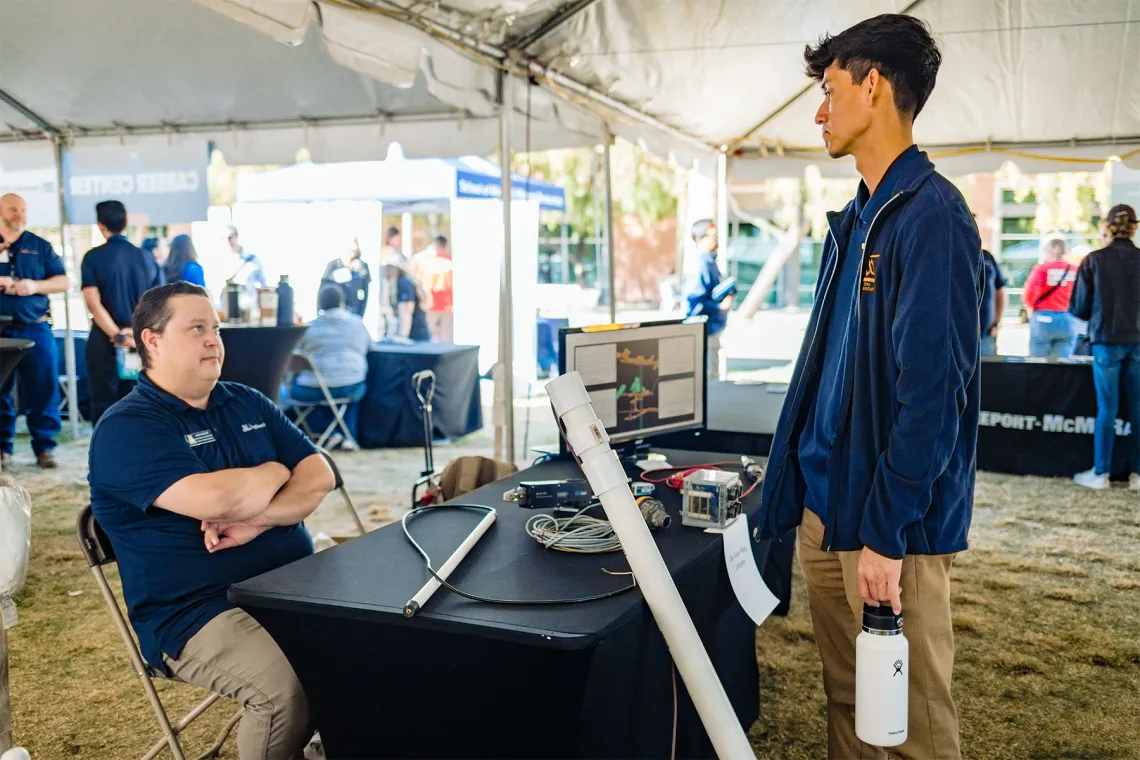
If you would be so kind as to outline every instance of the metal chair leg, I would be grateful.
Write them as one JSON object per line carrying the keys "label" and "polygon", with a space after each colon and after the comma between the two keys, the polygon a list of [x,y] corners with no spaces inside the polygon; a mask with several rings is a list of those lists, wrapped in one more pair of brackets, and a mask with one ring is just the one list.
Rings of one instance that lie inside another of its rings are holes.
{"label": "metal chair leg", "polygon": [[211,760],[217,757],[222,747],[230,734],[242,718],[243,710],[239,709],[218,734],[214,744],[204,753],[194,760]]}
{"label": "metal chair leg", "polygon": [[364,535],[367,531],[356,509],[346,488],[342,486],[339,491],[346,506],[351,515],[360,535]]}

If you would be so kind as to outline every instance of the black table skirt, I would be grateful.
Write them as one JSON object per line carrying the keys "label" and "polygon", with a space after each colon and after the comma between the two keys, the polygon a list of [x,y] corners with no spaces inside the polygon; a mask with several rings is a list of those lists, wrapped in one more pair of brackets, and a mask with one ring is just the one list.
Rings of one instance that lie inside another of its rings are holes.
{"label": "black table skirt", "polygon": [[6,338],[0,338],[0,386],[5,382],[30,348],[35,344],[31,341],[22,339]]}
{"label": "black table skirt", "polygon": [[[1093,425],[1098,412],[1091,363],[1087,361],[1037,363],[999,357],[982,359],[981,414],[977,448],[977,469],[1023,475],[1070,477],[1093,466]],[[1127,435],[1116,435],[1111,472],[1115,479],[1127,479],[1130,470],[1129,457],[1131,442]],[[1128,417],[1126,404],[1123,398],[1117,415],[1121,429],[1127,429]]]}
{"label": "black table skirt", "polygon": [[[428,577],[397,524],[230,588],[230,598],[261,622],[285,652],[304,686],[330,758],[668,758],[673,725],[672,665],[661,635],[638,590],[588,604],[516,607],[472,602],[440,590],[413,620],[402,616],[402,607]],[[453,582],[469,591],[502,598],[568,597],[620,587],[627,579],[601,573],[629,570],[622,554],[574,555],[542,550],[521,531],[530,512],[502,502],[502,492],[520,481],[574,476],[577,467],[568,462],[549,462],[469,494],[464,502],[498,506],[499,519],[454,573]],[[678,492],[661,493],[675,521],[654,537],[742,724],[747,729],[759,714],[759,695],[754,626],[735,601],[726,573],[721,537],[680,525]],[[439,563],[481,517],[477,513],[443,510],[412,522],[413,535]],[[712,747],[678,675],[678,758],[713,758]],[[688,466],[726,456],[668,451],[671,462]],[[768,544],[755,543],[756,562],[763,566]],[[748,507],[756,507],[759,494],[752,494]]]}
{"label": "black table skirt", "polygon": [[368,356],[367,392],[359,408],[358,441],[363,448],[416,447],[424,444],[422,412],[410,379],[417,372],[429,369],[435,372],[437,380],[433,405],[433,424],[436,435],[454,440],[483,428],[478,369],[478,347],[438,343],[420,343],[411,345],[381,344]]}
{"label": "black table skirt", "polygon": [[293,351],[301,339],[307,327],[300,325],[273,327],[243,326],[222,326],[221,335],[226,351],[220,380],[240,383],[258,390],[277,403],[285,371]]}

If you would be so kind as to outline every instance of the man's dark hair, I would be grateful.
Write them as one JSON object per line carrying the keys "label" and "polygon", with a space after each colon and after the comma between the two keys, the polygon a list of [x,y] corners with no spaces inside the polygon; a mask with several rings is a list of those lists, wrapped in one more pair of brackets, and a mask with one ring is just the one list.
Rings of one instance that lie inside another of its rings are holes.
{"label": "man's dark hair", "polygon": [[806,74],[816,81],[822,81],[825,69],[834,63],[850,74],[855,85],[862,83],[872,68],[876,69],[891,85],[897,110],[903,116],[912,120],[921,112],[934,87],[942,57],[926,23],[913,17],[897,14],[883,14],[859,23],[834,36],[824,34],[815,47],[807,46],[804,53]]}
{"label": "man's dark hair", "polygon": [[448,241],[447,237],[440,235],[435,238],[434,243],[439,246],[448,246]]}
{"label": "man's dark hair", "polygon": [[318,310],[325,311],[332,309],[341,308],[345,305],[345,295],[341,287],[334,285],[327,285],[320,288],[318,295]]}
{"label": "man's dark hair", "polygon": [[395,227],[389,227],[386,232],[385,237],[385,244],[388,244],[394,236],[397,236],[401,234],[400,229]]}
{"label": "man's dark hair", "polygon": [[97,223],[102,224],[111,234],[119,234],[124,230],[127,224],[127,213],[124,204],[120,201],[112,200],[98,202],[95,207]]}
{"label": "man's dark hair", "polygon": [[142,340],[142,332],[147,329],[161,334],[172,317],[172,313],[169,303],[175,297],[187,295],[200,296],[209,298],[207,291],[198,285],[183,281],[180,281],[148,289],[142,296],[135,307],[132,317],[132,327],[135,343],[144,369],[149,369],[150,365],[148,352]]}
{"label": "man's dark hair", "polygon": [[694,242],[698,242],[709,234],[710,229],[715,223],[710,219],[703,219],[693,223],[691,230],[691,235]]}

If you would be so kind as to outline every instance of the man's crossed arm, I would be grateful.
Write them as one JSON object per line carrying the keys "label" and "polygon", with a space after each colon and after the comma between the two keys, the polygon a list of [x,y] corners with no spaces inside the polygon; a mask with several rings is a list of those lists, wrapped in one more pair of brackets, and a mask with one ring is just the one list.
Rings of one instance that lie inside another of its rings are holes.
{"label": "man's crossed arm", "polygon": [[157,507],[201,520],[206,547],[211,553],[247,543],[271,527],[293,525],[301,522],[312,513],[335,484],[332,472],[322,455],[314,454],[305,458],[291,471],[280,463],[270,462],[251,468],[232,469],[188,476],[168,488],[153,502]]}

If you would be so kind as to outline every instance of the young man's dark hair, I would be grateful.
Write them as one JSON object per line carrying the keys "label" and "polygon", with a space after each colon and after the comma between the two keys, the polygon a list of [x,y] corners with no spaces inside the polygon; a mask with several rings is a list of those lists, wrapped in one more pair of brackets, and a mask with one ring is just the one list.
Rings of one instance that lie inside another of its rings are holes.
{"label": "young man's dark hair", "polygon": [[448,245],[448,241],[447,237],[440,235],[435,238],[434,243],[438,246],[444,247]]}
{"label": "young man's dark hair", "polygon": [[102,225],[113,234],[120,234],[127,225],[127,213],[123,203],[116,200],[109,200],[96,203],[96,215],[97,223]]}
{"label": "young man's dark hair", "polygon": [[345,307],[345,295],[343,289],[336,285],[327,285],[320,288],[318,295],[318,309],[321,311],[327,311],[333,309]]}
{"label": "young man's dark hair", "polygon": [[849,73],[855,84],[861,84],[873,68],[892,85],[896,107],[901,115],[912,120],[921,112],[933,89],[941,63],[941,55],[926,23],[913,17],[896,14],[883,14],[857,24],[835,36],[824,35],[815,47],[806,46],[804,54],[806,74],[817,81],[822,81],[824,72],[833,62]]}
{"label": "young man's dark hair", "polygon": [[400,229],[393,226],[388,228],[385,235],[385,244],[390,244],[391,239],[396,236],[399,236],[401,233]]}
{"label": "young man's dark hair", "polygon": [[149,355],[141,335],[145,329],[161,334],[173,315],[168,302],[178,296],[191,295],[209,298],[209,294],[204,288],[185,281],[179,281],[146,290],[140,299],[134,311],[131,326],[133,331],[136,349],[139,354],[143,368],[149,368]]}
{"label": "young man's dark hair", "polygon": [[710,229],[716,225],[711,219],[703,219],[693,223],[691,227],[691,235],[694,242],[698,242],[709,234]]}

